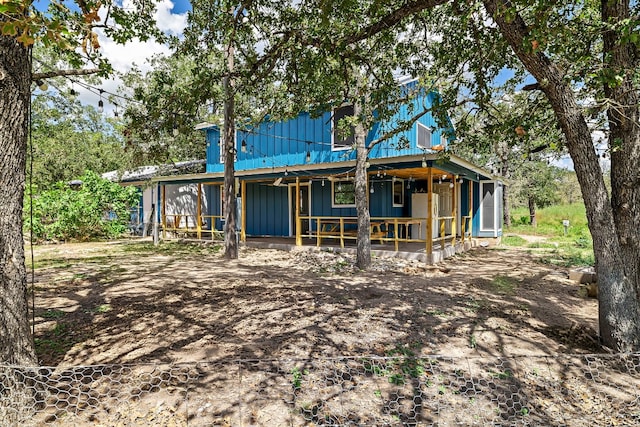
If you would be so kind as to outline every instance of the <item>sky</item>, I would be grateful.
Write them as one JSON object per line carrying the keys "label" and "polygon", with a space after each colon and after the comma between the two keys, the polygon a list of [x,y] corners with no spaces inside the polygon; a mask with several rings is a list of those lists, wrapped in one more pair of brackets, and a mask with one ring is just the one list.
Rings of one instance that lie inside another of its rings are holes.
{"label": "sky", "polygon": [[[151,68],[146,60],[157,54],[170,54],[168,46],[152,41],[132,40],[124,45],[116,43],[105,36],[99,29],[95,31],[99,35],[100,50],[103,56],[109,59],[115,71],[123,73],[131,69],[134,64],[144,72]],[[163,31],[172,35],[180,35],[186,26],[187,12],[192,8],[188,0],[156,0],[157,10],[155,16],[158,27]],[[121,82],[119,78],[115,76],[109,79],[104,79],[101,85],[93,85],[105,92],[104,98],[105,114],[113,115],[114,106],[107,101],[106,93],[117,93]],[[79,100],[84,104],[97,105],[100,98],[98,94],[87,90],[78,85],[74,85],[74,89],[79,93]],[[49,4],[49,0],[37,0],[34,4],[40,10],[45,11]],[[124,8],[133,7],[133,0],[118,0]],[[75,6],[75,2],[64,2],[69,7]],[[103,8],[99,15],[104,16],[105,12]]]}

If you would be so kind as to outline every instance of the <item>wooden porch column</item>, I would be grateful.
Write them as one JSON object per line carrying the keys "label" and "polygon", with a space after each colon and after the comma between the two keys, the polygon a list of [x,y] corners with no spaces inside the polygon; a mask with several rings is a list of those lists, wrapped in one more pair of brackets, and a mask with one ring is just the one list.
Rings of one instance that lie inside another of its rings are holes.
{"label": "wooden porch column", "polygon": [[299,177],[296,177],[295,192],[295,241],[296,246],[302,246],[301,226],[300,213],[300,184]]}
{"label": "wooden porch column", "polygon": [[426,254],[430,257],[433,251],[433,216],[433,171],[431,165],[427,169],[427,191],[428,195],[427,200],[427,211],[426,234],[425,238],[426,242]]}
{"label": "wooden porch column", "polygon": [[201,206],[202,200],[202,184],[198,182],[197,187],[197,198],[196,215],[196,219],[195,220],[196,222],[197,238],[201,240],[202,224],[201,218],[202,212]]}
{"label": "wooden porch column", "polygon": [[458,184],[457,181],[457,175],[452,175],[452,179],[453,185],[451,194],[452,200],[452,210],[451,214],[452,218],[451,223],[451,235],[452,233],[451,245],[454,246],[456,241],[456,235],[457,229],[456,231],[457,209],[457,194],[456,189]]}
{"label": "wooden porch column", "polygon": [[241,226],[240,239],[242,242],[246,242],[246,181],[242,179],[241,184]]}
{"label": "wooden porch column", "polygon": [[163,240],[166,240],[166,185],[163,184],[161,188],[161,204],[162,212],[161,217],[163,229]]}

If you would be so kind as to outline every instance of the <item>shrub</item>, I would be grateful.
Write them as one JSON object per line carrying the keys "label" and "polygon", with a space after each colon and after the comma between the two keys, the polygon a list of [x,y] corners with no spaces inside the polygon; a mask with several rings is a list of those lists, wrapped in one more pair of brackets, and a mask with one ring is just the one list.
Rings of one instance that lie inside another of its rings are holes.
{"label": "shrub", "polygon": [[[93,172],[87,171],[80,179],[82,183],[81,187],[77,190],[72,189],[65,183],[60,182],[52,189],[31,197],[27,194],[24,213],[25,217],[24,225],[26,232],[32,231],[34,241],[61,240],[78,240],[83,241],[97,239],[118,237],[126,231],[130,218],[130,207],[135,205],[139,198],[138,190],[134,187],[122,187],[116,183],[103,179]],[[33,225],[30,220],[30,202],[33,202]]]}

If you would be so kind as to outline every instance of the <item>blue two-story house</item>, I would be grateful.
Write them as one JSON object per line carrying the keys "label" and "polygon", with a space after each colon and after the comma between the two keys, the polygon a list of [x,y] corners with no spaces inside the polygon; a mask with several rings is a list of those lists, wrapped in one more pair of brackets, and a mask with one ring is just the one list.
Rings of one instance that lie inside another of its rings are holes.
{"label": "blue two-story house", "polygon": [[[355,160],[352,137],[338,131],[339,119],[353,114],[353,106],[345,104],[316,116],[304,112],[287,121],[265,121],[254,127],[239,127],[236,132],[235,191],[238,198],[239,235],[242,240],[267,237],[292,238],[299,245],[348,245],[355,242],[355,223],[356,215],[354,190]],[[502,232],[502,183],[486,171],[454,155],[440,153],[447,149],[451,129],[439,127],[432,115],[428,113],[423,115],[409,128],[374,146],[368,154],[368,190],[372,243],[388,250],[422,250],[430,261],[437,261],[457,247],[467,246],[476,238],[498,238]],[[222,234],[223,227],[223,158],[220,127],[202,123],[197,127],[205,133],[207,148],[206,173],[158,178],[160,201],[160,220],[165,237],[175,233],[188,233],[207,238]],[[367,134],[367,144],[378,139],[421,108],[429,108],[436,94],[425,93],[412,100],[414,105],[401,108],[389,122],[375,124]]]}

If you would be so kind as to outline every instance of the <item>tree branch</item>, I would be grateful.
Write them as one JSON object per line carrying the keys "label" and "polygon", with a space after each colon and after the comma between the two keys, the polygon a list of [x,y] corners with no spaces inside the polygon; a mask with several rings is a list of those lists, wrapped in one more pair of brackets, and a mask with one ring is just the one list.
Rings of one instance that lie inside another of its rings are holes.
{"label": "tree branch", "polygon": [[348,37],[346,37],[344,41],[348,44],[354,43],[370,37],[378,33],[396,25],[406,18],[426,9],[430,9],[434,7],[448,2],[448,0],[415,0],[407,2],[383,17],[378,21],[365,27]]}
{"label": "tree branch", "polygon": [[31,77],[32,81],[50,78],[64,76],[77,76],[95,74],[100,72],[100,70],[96,68],[92,69],[77,69],[61,70],[57,70],[41,73],[33,73]]}
{"label": "tree branch", "polygon": [[528,91],[541,90],[541,87],[539,83],[537,82],[534,83],[525,85],[522,88],[523,91]]}

